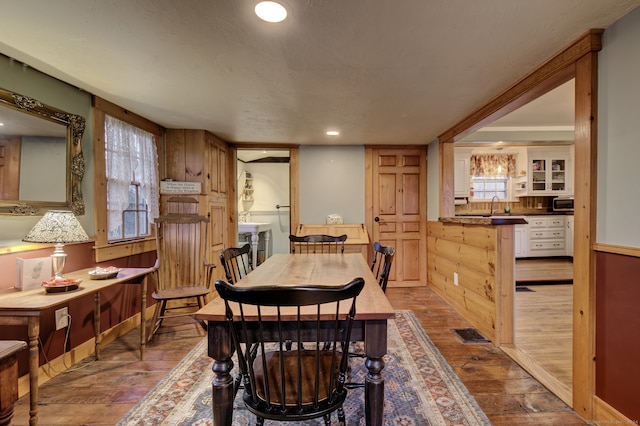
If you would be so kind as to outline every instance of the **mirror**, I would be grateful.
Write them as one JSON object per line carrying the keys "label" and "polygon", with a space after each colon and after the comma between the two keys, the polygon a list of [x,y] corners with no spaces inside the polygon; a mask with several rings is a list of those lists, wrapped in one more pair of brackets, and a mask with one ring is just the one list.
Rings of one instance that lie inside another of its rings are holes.
{"label": "mirror", "polygon": [[0,214],[27,215],[41,214],[41,210],[56,208],[70,209],[77,215],[83,215],[85,209],[81,186],[85,168],[82,150],[81,141],[85,126],[85,117],[67,113],[42,103],[35,99],[5,90],[0,88]]}

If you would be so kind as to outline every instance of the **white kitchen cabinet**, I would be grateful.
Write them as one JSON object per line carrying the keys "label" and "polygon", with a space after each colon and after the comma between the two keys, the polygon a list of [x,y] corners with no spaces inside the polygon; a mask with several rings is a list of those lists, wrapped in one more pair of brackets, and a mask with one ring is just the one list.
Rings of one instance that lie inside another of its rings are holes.
{"label": "white kitchen cabinet", "polygon": [[566,240],[566,255],[573,257],[574,253],[574,215],[566,215],[566,235],[565,233]]}
{"label": "white kitchen cabinet", "polygon": [[521,258],[528,257],[528,224],[522,224],[520,225],[514,225],[514,245],[515,258]]}
{"label": "white kitchen cabinet", "polygon": [[529,241],[527,257],[566,256],[566,216],[560,215],[554,215],[552,216],[528,216],[528,239]]}
{"label": "white kitchen cabinet", "polygon": [[529,148],[527,151],[528,162],[527,179],[527,195],[531,196],[542,195],[550,195],[554,196],[572,194],[572,188],[573,170],[569,146],[560,148]]}
{"label": "white kitchen cabinet", "polygon": [[470,158],[471,152],[469,149],[457,148],[454,151],[454,198],[466,198],[470,197]]}

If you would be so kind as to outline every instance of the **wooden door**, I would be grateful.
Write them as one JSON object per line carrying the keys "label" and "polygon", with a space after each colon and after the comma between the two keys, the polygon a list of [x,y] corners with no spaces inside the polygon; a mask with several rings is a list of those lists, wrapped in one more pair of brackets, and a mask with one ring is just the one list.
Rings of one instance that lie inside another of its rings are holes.
{"label": "wooden door", "polygon": [[5,139],[0,139],[0,200],[19,200],[20,168],[21,143],[20,138],[9,138]]}
{"label": "wooden door", "polygon": [[377,241],[384,245],[391,245],[396,249],[388,286],[426,286],[427,265],[426,204],[426,148],[417,147],[415,148],[370,148],[367,157],[371,163],[371,173],[367,175],[367,205],[372,207],[367,213],[367,222],[370,226],[372,241]]}

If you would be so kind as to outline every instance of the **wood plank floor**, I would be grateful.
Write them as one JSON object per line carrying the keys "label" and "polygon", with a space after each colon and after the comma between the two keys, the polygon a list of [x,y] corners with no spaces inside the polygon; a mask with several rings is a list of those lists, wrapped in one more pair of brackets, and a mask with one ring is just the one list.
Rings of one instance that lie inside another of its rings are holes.
{"label": "wood plank floor", "polygon": [[563,282],[570,283],[573,279],[573,262],[572,258],[532,258],[528,259],[516,259],[516,270],[515,272],[517,284],[525,284],[541,282]]}
{"label": "wood plank floor", "polygon": [[[99,362],[88,359],[73,370],[56,377],[40,387],[40,425],[113,425],[141,399],[205,334],[196,323],[184,318],[167,320],[160,333],[148,347],[145,361],[138,360],[137,329],[104,347]],[[587,424],[571,409],[542,386],[493,344],[463,344],[450,329],[470,327],[468,323],[437,295],[426,287],[416,288],[389,288],[387,294],[395,309],[410,309],[414,312],[429,336],[494,425],[559,425],[566,426]],[[13,425],[28,425],[28,394],[17,402]]]}
{"label": "wood plank floor", "polygon": [[546,370],[568,387],[572,387],[572,353],[573,331],[572,312],[573,286],[569,284],[551,284],[547,285],[527,285],[532,292],[516,291],[516,347],[525,352]]}

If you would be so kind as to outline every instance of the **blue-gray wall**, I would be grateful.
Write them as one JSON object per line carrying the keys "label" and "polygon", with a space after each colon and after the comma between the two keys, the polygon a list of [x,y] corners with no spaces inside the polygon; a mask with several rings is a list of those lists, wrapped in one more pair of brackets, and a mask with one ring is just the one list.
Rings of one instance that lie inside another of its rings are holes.
{"label": "blue-gray wall", "polygon": [[321,224],[326,223],[326,217],[330,214],[337,214],[341,215],[345,224],[364,223],[365,219],[365,208],[364,201],[365,187],[364,146],[301,146],[299,150],[299,186],[300,224]]}
{"label": "blue-gray wall", "polygon": [[[83,116],[87,120],[82,142],[82,146],[85,162],[85,173],[82,186],[85,204],[85,215],[78,218],[89,236],[95,236],[94,216],[93,179],[94,174],[93,157],[91,102],[91,95],[72,86],[51,77],[0,54],[0,88],[34,98],[50,106],[57,108],[66,112]],[[30,217],[0,216],[0,247],[20,244],[22,239],[33,226],[40,217]],[[47,170],[42,170],[42,179],[47,179]]]}
{"label": "blue-gray wall", "polygon": [[638,166],[640,159],[640,7],[617,22],[606,30],[603,37],[603,48],[599,55],[598,126],[597,241],[601,243],[634,247],[640,247],[640,228],[637,224],[640,207],[640,188],[638,174]]}

